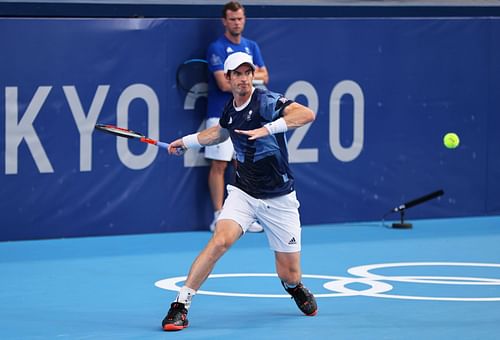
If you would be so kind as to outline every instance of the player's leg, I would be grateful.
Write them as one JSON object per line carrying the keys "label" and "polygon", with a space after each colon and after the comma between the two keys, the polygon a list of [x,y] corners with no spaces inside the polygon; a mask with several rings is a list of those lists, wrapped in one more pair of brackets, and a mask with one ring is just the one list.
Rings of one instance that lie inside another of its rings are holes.
{"label": "player's leg", "polygon": [[317,304],[313,294],[302,284],[301,279],[300,252],[289,253],[279,252],[275,252],[276,267],[277,273],[285,290],[292,296],[300,310],[305,314],[309,316],[313,316],[317,314]]}
{"label": "player's leg", "polygon": [[185,284],[190,287],[196,290],[198,289],[212,270],[215,263],[229,248],[236,241],[246,232],[249,226],[255,219],[256,200],[241,190],[231,185],[227,185],[228,196],[224,204],[217,222],[214,234],[208,244],[195,261],[192,267]]}
{"label": "player's leg", "polygon": [[227,219],[222,219],[217,222],[217,228],[209,242],[195,260],[191,267],[189,274],[185,282],[185,285],[195,290],[198,290],[211,272],[215,264],[224,253],[240,238],[243,233],[243,231],[239,224],[233,220]]}
{"label": "player's leg", "polygon": [[284,253],[286,252],[275,252],[276,269],[278,276],[283,283],[293,285],[297,285],[301,280],[300,252]]}
{"label": "player's leg", "polygon": [[295,191],[287,195],[275,198],[263,200],[266,208],[259,210],[258,217],[266,226],[266,232],[271,249],[275,250],[276,271],[286,291],[292,296],[300,310],[307,315],[315,315],[317,311],[317,307],[315,299],[313,295],[301,282],[301,265],[300,261],[301,255],[301,231],[300,218],[298,209],[300,205],[296,197]]}
{"label": "player's leg", "polygon": [[193,297],[214,268],[215,264],[218,260],[242,235],[255,218],[253,200],[251,197],[234,187],[228,185],[228,196],[225,202],[214,234],[206,246],[200,253],[191,266],[189,273],[184,285],[179,292],[162,324],[163,329],[169,331],[180,330],[188,326],[187,314]]}
{"label": "player's leg", "polygon": [[176,331],[184,329],[188,326],[187,314],[193,297],[214,268],[215,264],[219,259],[242,235],[243,231],[239,224],[233,220],[224,219],[219,221],[216,231],[206,246],[196,258],[191,267],[187,278],[184,285],[181,289],[163,321],[162,326],[165,331]]}

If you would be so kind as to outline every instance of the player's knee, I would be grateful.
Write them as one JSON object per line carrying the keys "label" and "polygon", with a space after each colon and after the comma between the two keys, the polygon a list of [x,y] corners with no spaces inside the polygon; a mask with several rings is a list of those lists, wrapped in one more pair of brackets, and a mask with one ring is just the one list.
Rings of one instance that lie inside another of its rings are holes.
{"label": "player's knee", "polygon": [[280,280],[288,284],[295,284],[301,281],[301,274],[299,271],[289,270],[278,270],[278,276]]}
{"label": "player's knee", "polygon": [[298,282],[300,282],[301,278],[301,272],[300,265],[297,261],[292,263],[287,263],[285,264],[281,263],[277,263],[276,269],[277,271],[278,277],[283,281],[287,283],[292,284]]}
{"label": "player's knee", "polygon": [[223,161],[214,160],[211,162],[211,166],[210,170],[211,172],[220,174],[224,174],[225,171],[227,167],[227,162]]}
{"label": "player's knee", "polygon": [[215,233],[211,241],[213,250],[215,254],[219,255],[223,254],[231,247],[232,243],[223,235]]}

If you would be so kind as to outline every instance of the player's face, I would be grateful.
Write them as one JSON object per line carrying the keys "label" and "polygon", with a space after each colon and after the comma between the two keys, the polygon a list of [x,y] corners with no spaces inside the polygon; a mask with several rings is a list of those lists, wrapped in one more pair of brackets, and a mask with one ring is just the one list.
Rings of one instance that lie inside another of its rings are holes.
{"label": "player's face", "polygon": [[223,24],[226,30],[229,34],[233,36],[237,36],[241,35],[244,29],[245,21],[245,17],[244,13],[242,9],[238,9],[237,11],[233,11],[227,10],[226,13],[226,18],[223,18]]}
{"label": "player's face", "polygon": [[252,68],[247,64],[243,64],[233,71],[230,72],[229,79],[231,86],[232,91],[235,96],[245,96],[251,91],[253,78],[254,76],[254,72]]}

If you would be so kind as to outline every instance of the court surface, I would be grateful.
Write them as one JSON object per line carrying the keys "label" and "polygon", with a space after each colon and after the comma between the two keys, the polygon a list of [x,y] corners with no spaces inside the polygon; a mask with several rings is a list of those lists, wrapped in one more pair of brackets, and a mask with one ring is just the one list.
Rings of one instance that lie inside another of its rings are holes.
{"label": "court surface", "polygon": [[302,263],[305,283],[318,297],[319,313],[314,318],[301,315],[292,300],[284,295],[279,281],[274,275],[274,258],[264,234],[247,234],[220,260],[213,273],[194,300],[189,313],[190,327],[180,332],[163,332],[159,326],[176,292],[158,287],[181,285],[192,261],[211,235],[207,232],[195,232],[15,242],[0,242],[0,338],[5,339],[498,339],[500,332],[500,217],[458,219],[416,220],[412,230],[398,230],[383,228],[380,223],[367,223],[308,226],[303,229]]}

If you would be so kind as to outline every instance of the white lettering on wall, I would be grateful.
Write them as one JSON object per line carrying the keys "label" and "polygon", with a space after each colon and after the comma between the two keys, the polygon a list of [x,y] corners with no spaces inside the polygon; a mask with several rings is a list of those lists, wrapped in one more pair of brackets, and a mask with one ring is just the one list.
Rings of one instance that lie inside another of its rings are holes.
{"label": "white lettering on wall", "polygon": [[[19,151],[20,145],[24,141],[40,173],[54,173],[53,167],[34,126],[35,120],[46,103],[53,86],[40,86],[27,104],[20,105],[18,87],[5,87],[5,174],[18,174]],[[364,142],[364,95],[360,86],[352,80],[342,80],[332,88],[329,100],[328,127],[328,141],[331,153],[337,159],[343,162],[349,162],[357,158],[362,151]],[[99,85],[90,103],[82,103],[75,85],[62,86],[65,97],[79,133],[80,152],[79,156],[80,172],[92,171],[92,138],[95,124],[97,123],[110,89],[110,85]],[[143,101],[147,108],[146,114],[140,118],[147,123],[147,131],[140,131],[152,139],[159,139],[160,123],[160,110],[158,97],[153,88],[144,84],[132,84],[123,90],[116,103],[116,125],[127,128],[130,114],[144,114],[130,112],[131,103],[136,100]],[[128,138],[115,138],[118,158],[127,167],[134,170],[140,170],[149,166],[155,161],[159,149],[153,145],[145,144],[145,151],[140,154],[131,153]],[[313,133],[312,124],[308,124],[291,132],[288,143],[290,163],[319,163],[319,148],[299,148],[309,133]],[[284,95],[291,99],[296,99],[300,96],[304,96],[308,107],[317,115],[319,111],[319,98],[315,87],[307,81],[300,80],[291,84]],[[353,140],[350,146],[341,145],[341,114],[342,100],[343,96],[351,96],[353,101],[352,119],[353,123]],[[184,156],[184,167],[196,167],[205,166],[209,164],[200,150],[188,150]],[[187,93],[184,103],[184,110],[193,110],[199,98],[206,97],[206,84],[198,84],[197,94]],[[206,121],[201,121],[198,131],[204,129]],[[57,134],[57,126],[51,133]],[[20,107],[24,108],[24,113],[20,112]]]}
{"label": "white lettering on wall", "polygon": [[[184,110],[194,110],[196,103],[199,99],[203,97],[207,97],[208,85],[207,83],[197,83],[191,88],[191,92],[187,94],[184,103]],[[188,149],[184,155],[184,167],[193,167],[208,166],[209,164],[202,151],[202,149]],[[204,129],[206,125],[206,121],[204,119],[197,130],[200,131]]]}
{"label": "white lettering on wall", "polygon": [[[341,161],[348,162],[353,160],[358,157],[362,150],[364,141],[364,98],[362,90],[356,82],[349,80],[344,80],[337,84],[332,91],[330,98],[329,140],[330,148],[335,157]],[[354,105],[353,114],[353,143],[348,147],[341,146],[340,128],[340,118],[341,98],[346,95],[352,95]]]}
{"label": "white lettering on wall", "polygon": [[75,86],[62,86],[80,135],[80,171],[91,171],[92,167],[92,134],[99,115],[101,111],[110,86],[108,85],[100,85],[98,88],[90,106],[89,112],[85,113],[78,95]]}
{"label": "white lettering on wall", "polygon": [[[289,159],[291,163],[315,163],[319,160],[317,148],[303,149],[299,149],[299,146],[310,128],[312,123],[309,123],[293,131],[293,132],[288,141]],[[307,100],[307,106],[316,114],[318,110],[319,102],[318,96],[316,90],[309,82],[303,81],[297,81],[290,85],[285,94],[285,97],[294,100],[300,95],[304,95]]]}
{"label": "white lettering on wall", "polygon": [[[141,132],[146,134],[150,138],[155,139],[159,139],[159,103],[156,94],[152,88],[143,84],[134,84],[126,88],[122,93],[118,100],[117,107],[117,125],[120,127],[128,128],[129,106],[133,100],[143,100],[146,104],[148,109],[147,114],[144,118],[148,123],[148,127],[147,132]],[[156,146],[148,144],[144,153],[137,155],[132,153],[128,146],[128,139],[124,138],[117,138],[117,151],[119,158],[124,165],[134,170],[139,170],[148,167],[155,159],[159,149]]]}
{"label": "white lettering on wall", "polygon": [[48,96],[52,88],[51,86],[40,86],[29,103],[21,119],[19,121],[18,91],[18,87],[5,87],[5,174],[18,174],[18,152],[20,144],[24,140],[26,143],[38,169],[42,173],[53,173],[54,171],[40,140],[33,126],[34,121]]}

